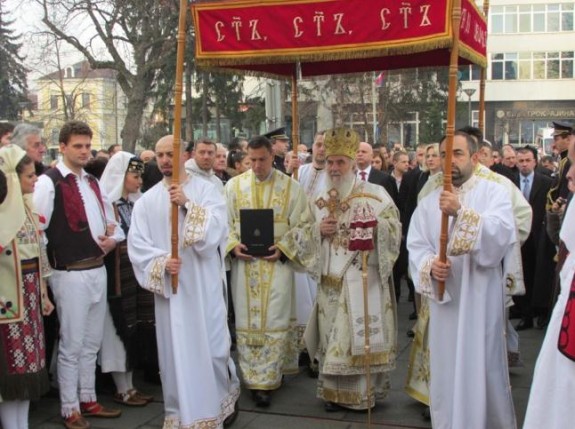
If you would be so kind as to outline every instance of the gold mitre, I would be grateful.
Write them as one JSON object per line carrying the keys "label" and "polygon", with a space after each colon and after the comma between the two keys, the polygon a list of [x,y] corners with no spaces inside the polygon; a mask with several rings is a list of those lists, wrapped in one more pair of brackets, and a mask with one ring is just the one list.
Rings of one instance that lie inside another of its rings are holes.
{"label": "gold mitre", "polygon": [[324,141],[326,157],[333,156],[345,156],[353,160],[356,157],[356,153],[359,147],[360,138],[358,133],[351,129],[345,128],[335,128],[325,132]]}

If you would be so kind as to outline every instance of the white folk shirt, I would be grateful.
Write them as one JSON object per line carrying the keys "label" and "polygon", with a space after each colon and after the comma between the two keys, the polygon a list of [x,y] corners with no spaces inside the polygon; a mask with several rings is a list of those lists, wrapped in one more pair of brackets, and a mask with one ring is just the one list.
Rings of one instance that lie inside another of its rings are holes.
{"label": "white folk shirt", "polygon": [[[111,238],[118,242],[125,240],[125,235],[119,224],[115,219],[113,208],[106,195],[100,187],[104,209],[104,214],[96,195],[90,186],[87,173],[82,169],[79,176],[72,172],[63,162],[59,162],[56,166],[64,178],[69,174],[74,174],[77,180],[78,186],[83,202],[91,234],[96,243],[100,243],[99,236],[106,236],[106,225],[111,224],[115,226],[114,232]],[[33,196],[35,208],[38,214],[45,218],[45,223],[41,223],[41,228],[46,229],[49,225],[54,209],[55,188],[52,179],[45,175],[41,175],[36,184]]]}

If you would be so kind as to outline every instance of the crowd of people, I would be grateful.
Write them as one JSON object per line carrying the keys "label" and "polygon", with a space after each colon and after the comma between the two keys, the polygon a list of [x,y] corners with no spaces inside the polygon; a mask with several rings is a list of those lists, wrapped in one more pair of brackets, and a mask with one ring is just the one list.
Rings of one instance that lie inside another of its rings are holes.
{"label": "crowd of people", "polygon": [[[406,150],[398,144],[378,147],[362,140],[352,129],[336,128],[316,133],[310,149],[304,144],[290,150],[284,127],[250,139],[235,138],[227,147],[204,137],[183,146],[176,165],[173,136],[163,136],[152,149],[133,154],[116,145],[101,151],[92,150],[92,130],[82,121],[68,121],[59,132],[60,159],[49,166],[43,164],[46,151],[38,127],[0,124],[0,289],[0,419],[3,429],[27,429],[29,404],[48,391],[51,379],[59,390],[62,421],[67,429],[91,428],[88,417],[119,418],[123,409],[103,406],[96,396],[96,368],[112,375],[116,404],[143,407],[155,399],[134,386],[134,369],[161,381],[165,415],[163,428],[229,427],[237,417],[240,386],[250,391],[256,407],[269,407],[284,378],[306,364],[311,377],[317,378],[317,397],[323,399],[325,411],[370,410],[390,391],[389,373],[397,366],[397,304],[404,289],[414,309],[408,317],[415,325],[406,333],[412,339],[405,393],[425,405],[424,418],[431,419],[434,428],[512,429],[517,427],[508,368],[523,365],[518,331],[535,328],[548,329],[535,370],[524,428],[567,428],[574,417],[568,405],[575,399],[575,327],[569,315],[575,305],[574,210],[569,203],[575,188],[575,133],[569,125],[555,123],[554,141],[557,157],[540,158],[536,147],[492,146],[476,128],[466,127],[454,133],[451,160],[452,189],[443,189],[447,139]],[[440,226],[446,216],[449,229],[445,260],[440,257]],[[171,223],[177,224],[178,252],[173,254]],[[56,355],[55,369],[49,375],[50,357]]]}

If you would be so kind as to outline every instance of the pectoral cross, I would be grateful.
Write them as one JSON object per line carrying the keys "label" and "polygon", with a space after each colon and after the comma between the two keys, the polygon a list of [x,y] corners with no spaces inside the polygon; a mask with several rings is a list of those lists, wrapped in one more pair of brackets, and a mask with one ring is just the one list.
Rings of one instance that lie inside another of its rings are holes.
{"label": "pectoral cross", "polygon": [[[322,197],[316,200],[315,204],[320,209],[327,208],[329,217],[337,220],[337,212],[344,213],[350,209],[350,206],[347,200],[341,201],[339,198],[339,192],[333,187],[328,193],[329,197],[327,200]],[[343,238],[341,229],[328,239],[336,252],[341,244],[345,248],[344,242],[346,238],[346,231],[343,231]],[[329,254],[328,259],[329,261]]]}
{"label": "pectoral cross", "polygon": [[341,202],[339,198],[339,192],[334,188],[328,191],[329,198],[326,200],[322,197],[316,200],[315,205],[320,209],[327,208],[330,217],[336,218],[336,213],[338,209],[343,213],[349,209],[349,204],[345,201]]}

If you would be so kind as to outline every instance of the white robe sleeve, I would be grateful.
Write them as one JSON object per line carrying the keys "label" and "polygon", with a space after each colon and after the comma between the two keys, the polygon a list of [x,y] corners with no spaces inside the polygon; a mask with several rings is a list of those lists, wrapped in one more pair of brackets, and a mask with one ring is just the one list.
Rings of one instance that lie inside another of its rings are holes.
{"label": "white robe sleeve", "polygon": [[[168,222],[168,219],[157,218],[152,215],[158,211],[148,206],[146,199],[140,199],[135,205],[132,214],[131,222],[128,237],[128,254],[133,267],[136,278],[141,287],[161,296],[169,297],[171,293],[170,286],[170,280],[171,276],[165,271],[166,263],[170,256],[169,252],[162,248],[158,247],[159,244],[155,243],[153,239],[152,228],[167,229],[163,222]],[[151,201],[161,205],[163,201]]]}
{"label": "white robe sleeve", "polygon": [[483,267],[495,267],[500,265],[510,247],[517,239],[516,227],[511,204],[506,192],[491,192],[488,198],[489,202],[481,213],[471,209],[463,207],[461,213],[456,219],[452,231],[450,231],[447,252],[448,257],[469,254],[476,265]]}
{"label": "white robe sleeve", "polygon": [[186,204],[186,208],[187,212],[184,220],[183,229],[182,248],[191,247],[200,256],[203,254],[213,255],[216,251],[228,233],[228,224],[226,204],[221,192],[213,185],[207,182],[203,184],[201,196],[195,195],[187,195],[190,200]]}
{"label": "white robe sleeve", "polygon": [[[426,218],[426,206],[430,201],[428,198],[419,203],[412,217],[409,228],[406,242],[409,258],[409,269],[416,291],[421,294],[435,301],[440,302],[437,292],[437,282],[431,276],[431,267],[434,259],[438,257],[438,249],[439,243],[436,239],[435,235],[430,232],[429,224],[434,220]],[[451,299],[446,289],[441,303],[449,302]]]}

